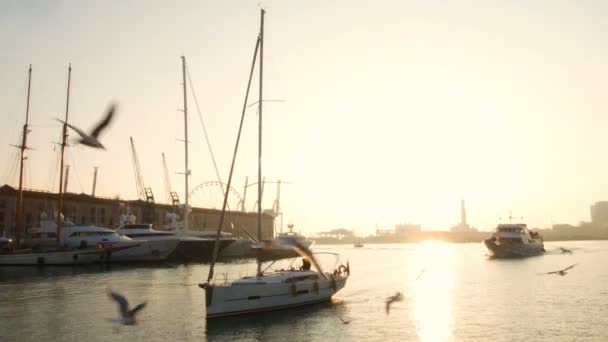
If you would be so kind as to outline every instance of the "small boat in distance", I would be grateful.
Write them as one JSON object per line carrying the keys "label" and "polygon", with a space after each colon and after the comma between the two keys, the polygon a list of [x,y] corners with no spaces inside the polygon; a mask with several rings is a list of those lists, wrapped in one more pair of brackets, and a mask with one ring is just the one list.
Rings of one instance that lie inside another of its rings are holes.
{"label": "small boat in distance", "polygon": [[357,241],[354,245],[355,248],[360,248],[364,247],[363,243],[361,241]]}
{"label": "small boat in distance", "polygon": [[500,258],[515,258],[541,255],[545,252],[543,239],[538,233],[528,230],[526,224],[518,223],[516,224],[510,223],[508,224],[499,224],[490,238],[484,240],[484,244],[492,254],[493,257]]}

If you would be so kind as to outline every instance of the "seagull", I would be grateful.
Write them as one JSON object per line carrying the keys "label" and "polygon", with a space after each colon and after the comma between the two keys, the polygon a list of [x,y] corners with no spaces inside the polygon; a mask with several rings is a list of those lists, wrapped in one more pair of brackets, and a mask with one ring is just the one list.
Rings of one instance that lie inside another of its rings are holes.
{"label": "seagull", "polygon": [[386,300],[386,305],[385,310],[386,308],[386,313],[388,316],[390,309],[390,305],[394,302],[399,302],[403,300],[403,296],[400,292],[396,292],[393,296],[388,297]]}
{"label": "seagull", "polygon": [[148,304],[145,302],[140,304],[129,310],[128,300],[122,295],[112,291],[108,289],[107,292],[109,297],[116,301],[119,306],[119,311],[121,315],[120,323],[124,325],[133,325],[137,323],[135,317],[138,312],[144,308]]}
{"label": "seagull", "polygon": [[347,321],[345,320],[341,317],[339,317],[339,318],[343,324],[349,324],[350,322],[351,321]]}
{"label": "seagull", "polygon": [[559,247],[561,250],[563,254],[572,254],[572,251],[563,247]]}
{"label": "seagull", "polygon": [[416,280],[417,280],[423,275],[426,270],[424,267],[420,272],[416,278]]}
{"label": "seagull", "polygon": [[563,276],[567,274],[567,270],[571,269],[577,265],[578,264],[574,264],[561,270],[549,272],[545,274],[557,274],[561,276]]}
{"label": "seagull", "polygon": [[67,123],[59,119],[56,119],[60,122],[66,125],[80,135],[82,137],[77,141],[81,144],[94,148],[100,148],[105,150],[105,147],[99,142],[98,138],[101,132],[108,126],[112,119],[116,109],[116,105],[112,104],[108,109],[103,120],[97,124],[90,134],[85,133],[84,131],[77,127]]}

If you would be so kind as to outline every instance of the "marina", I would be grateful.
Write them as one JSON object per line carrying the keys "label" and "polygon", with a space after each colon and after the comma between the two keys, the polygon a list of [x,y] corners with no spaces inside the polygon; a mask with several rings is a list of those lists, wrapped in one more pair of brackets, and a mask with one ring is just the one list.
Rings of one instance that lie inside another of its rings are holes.
{"label": "marina", "polygon": [[0,143],[7,151],[0,159],[0,341],[421,341],[607,341],[608,268],[602,266],[608,255],[608,211],[605,146],[605,63],[608,5],[540,0],[531,4],[491,1],[464,3],[379,0],[373,4],[360,1],[314,3],[289,0],[268,3],[195,1],[166,4],[144,2],[46,1],[0,1],[3,45],[0,102]]}

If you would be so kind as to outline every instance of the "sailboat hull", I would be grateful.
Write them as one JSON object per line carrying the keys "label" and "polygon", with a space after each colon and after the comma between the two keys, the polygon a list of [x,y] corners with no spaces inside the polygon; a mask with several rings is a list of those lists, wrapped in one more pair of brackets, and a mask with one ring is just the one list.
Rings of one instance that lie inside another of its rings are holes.
{"label": "sailboat hull", "polygon": [[330,300],[332,296],[345,286],[347,277],[337,276],[332,276],[328,279],[319,279],[315,281],[308,281],[270,284],[262,282],[258,284],[233,285],[210,286],[206,287],[206,319],[221,317],[239,315],[265,311],[271,311],[318,303]]}

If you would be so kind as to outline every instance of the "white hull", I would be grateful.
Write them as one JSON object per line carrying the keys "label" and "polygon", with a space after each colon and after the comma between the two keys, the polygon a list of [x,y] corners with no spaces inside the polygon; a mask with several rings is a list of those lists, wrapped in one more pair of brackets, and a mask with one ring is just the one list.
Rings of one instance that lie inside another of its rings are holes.
{"label": "white hull", "polygon": [[211,318],[282,309],[311,304],[329,300],[332,296],[345,286],[348,277],[328,275],[329,279],[321,278],[315,281],[302,281],[287,283],[260,283],[216,285],[206,287],[206,317]]}
{"label": "white hull", "polygon": [[129,262],[162,261],[166,260],[169,256],[176,248],[180,241],[176,239],[164,239],[162,240],[149,240],[135,241],[137,246],[110,253],[107,261],[112,262]]}
{"label": "white hull", "polygon": [[0,265],[67,265],[88,264],[104,260],[104,252],[99,250],[93,251],[85,251],[73,250],[71,251],[35,253],[22,253],[0,254]]}

